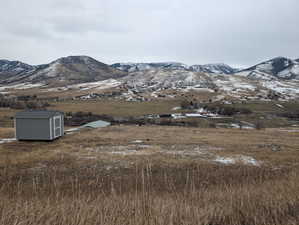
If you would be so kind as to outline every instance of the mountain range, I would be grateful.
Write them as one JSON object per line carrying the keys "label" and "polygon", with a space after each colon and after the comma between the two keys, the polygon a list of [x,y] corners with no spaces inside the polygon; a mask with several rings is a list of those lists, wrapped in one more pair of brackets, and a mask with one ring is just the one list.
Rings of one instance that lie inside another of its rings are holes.
{"label": "mountain range", "polygon": [[238,69],[222,63],[216,64],[195,65],[189,66],[185,64],[176,62],[154,63],[117,63],[110,65],[105,64],[87,56],[71,56],[60,58],[48,64],[34,66],[18,61],[0,60],[0,84],[7,84],[17,82],[37,82],[41,81],[67,83],[65,84],[98,81],[114,78],[115,79],[126,76],[130,73],[153,70],[159,70],[172,71],[176,70],[183,71],[198,72],[214,74],[239,75],[247,77],[251,79],[261,79],[266,80],[278,78],[279,79],[299,79],[299,59],[294,60],[283,57],[277,57],[245,69]]}
{"label": "mountain range", "polygon": [[228,65],[220,63],[221,64],[215,64],[195,65],[189,66],[185,64],[176,62],[165,62],[163,63],[120,63],[112,64],[111,66],[117,69],[128,72],[147,71],[145,70],[157,69],[162,70],[160,69],[169,70],[180,70],[198,72],[212,73],[221,74],[233,74],[233,73],[238,71],[238,69],[233,68]]}
{"label": "mountain range", "polygon": [[35,87],[51,88],[58,87],[62,87],[66,90],[69,88],[79,88],[84,86],[84,90],[112,88],[122,86],[135,92],[154,92],[167,89],[184,90],[192,88],[202,89],[205,88],[214,91],[218,89],[229,94],[237,95],[241,91],[249,93],[259,90],[263,93],[268,90],[272,90],[278,92],[283,95],[295,97],[299,96],[299,59],[294,60],[283,57],[277,57],[260,63],[245,69],[237,69],[225,64],[215,64],[195,65],[189,66],[185,64],[176,62],[150,63],[116,63],[111,65],[105,64],[87,56],[71,56],[60,58],[48,64],[39,65],[35,66],[17,61],[0,60],[0,91],[15,87],[23,88],[26,83],[26,88]]}

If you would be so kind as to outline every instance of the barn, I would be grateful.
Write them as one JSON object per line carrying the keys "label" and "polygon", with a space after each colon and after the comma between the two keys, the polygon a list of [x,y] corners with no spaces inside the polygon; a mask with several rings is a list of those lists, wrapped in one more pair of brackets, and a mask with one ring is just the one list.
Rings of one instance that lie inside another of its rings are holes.
{"label": "barn", "polygon": [[50,111],[44,110],[46,111],[24,111],[16,113],[15,118],[15,130],[16,140],[53,140],[63,136],[64,132],[64,116],[63,112],[57,111]]}

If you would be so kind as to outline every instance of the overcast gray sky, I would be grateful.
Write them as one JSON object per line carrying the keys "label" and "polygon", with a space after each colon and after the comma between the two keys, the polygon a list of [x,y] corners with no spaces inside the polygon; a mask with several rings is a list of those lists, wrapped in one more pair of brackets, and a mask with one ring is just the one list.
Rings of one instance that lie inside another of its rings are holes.
{"label": "overcast gray sky", "polygon": [[49,62],[63,56],[74,55],[88,55],[98,60],[106,63],[123,62],[140,62],[177,61],[189,64],[198,64],[222,62],[236,66],[248,66],[276,56],[284,56],[292,58],[299,58],[299,0],[293,0],[25,0],[0,0],[0,59],[20,60],[32,64],[40,64]]}

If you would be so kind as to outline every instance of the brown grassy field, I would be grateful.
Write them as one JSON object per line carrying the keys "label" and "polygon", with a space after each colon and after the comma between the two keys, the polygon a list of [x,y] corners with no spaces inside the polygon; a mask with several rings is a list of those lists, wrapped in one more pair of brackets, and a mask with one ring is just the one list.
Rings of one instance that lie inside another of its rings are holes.
{"label": "brown grassy field", "polygon": [[[91,112],[95,114],[106,114],[114,116],[139,116],[149,114],[158,114],[169,113],[173,112],[172,108],[180,106],[180,100],[155,101],[149,102],[130,102],[115,100],[116,101],[106,100],[90,100],[86,101],[74,100],[76,101],[68,100],[70,101],[54,102],[50,102],[51,106],[48,108],[51,110],[60,110],[66,112],[80,112],[78,111],[87,112]],[[17,110],[6,108],[0,108],[0,119],[7,119],[14,116],[16,112],[21,110]]]}
{"label": "brown grassy field", "polygon": [[[71,100],[56,102],[55,101],[49,102],[51,106],[47,109],[54,110],[58,110],[66,112],[90,112],[94,114],[101,115],[105,114],[110,116],[119,117],[133,117],[142,116],[150,114],[163,114],[180,113],[193,112],[196,110],[172,110],[181,105],[183,97],[182,98],[163,100],[158,100],[147,102],[130,102],[118,100]],[[194,119],[196,124],[200,127],[208,127],[214,123],[224,123],[228,124],[234,121],[245,121],[254,124],[258,121],[262,121],[264,127],[286,127],[294,125],[299,126],[298,120],[292,120],[281,116],[277,116],[277,114],[289,112],[296,112],[299,106],[298,102],[281,103],[277,102],[249,102],[245,104],[236,104],[231,106],[233,107],[246,108],[252,111],[252,114],[246,114],[235,115],[229,119]],[[0,108],[0,127],[13,127],[13,121],[12,119],[16,112],[21,110],[17,110],[6,108]],[[278,107],[277,104],[281,105],[285,108]],[[205,95],[201,96],[205,98]]]}
{"label": "brown grassy field", "polygon": [[[0,224],[116,224],[138,225],[143,224],[193,224],[218,225],[227,224],[231,225],[274,224],[288,225],[299,223],[299,165],[299,132],[289,132],[290,129],[241,130],[237,129],[210,129],[151,126],[112,126],[112,127],[90,130],[83,130],[78,133],[70,134],[54,142],[13,142],[0,145]],[[13,130],[2,128],[0,132],[0,138],[13,137]],[[235,159],[234,163],[223,164],[219,159]],[[242,160],[245,156],[255,160],[253,164],[247,161]]]}
{"label": "brown grassy field", "polygon": [[87,101],[70,101],[53,103],[50,109],[60,110],[66,112],[76,112],[80,111],[87,112],[91,112],[95,114],[106,114],[114,116],[140,116],[148,114],[159,114],[168,113],[172,112],[172,108],[176,107],[180,105],[180,101],[178,100],[159,101],[145,102],[133,102],[104,100],[100,101],[91,100]]}
{"label": "brown grassy field", "polygon": [[[146,102],[131,102],[116,100],[91,100],[87,101],[79,100],[71,100],[67,101],[55,102],[50,102],[51,106],[47,108],[50,110],[59,110],[65,112],[91,112],[94,114],[102,115],[104,114],[117,117],[122,117],[141,116],[149,114],[157,114],[172,113],[175,111],[171,110],[175,107],[180,106],[180,100],[169,100]],[[13,127],[13,118],[16,112],[22,111],[8,108],[0,108],[0,127]]]}

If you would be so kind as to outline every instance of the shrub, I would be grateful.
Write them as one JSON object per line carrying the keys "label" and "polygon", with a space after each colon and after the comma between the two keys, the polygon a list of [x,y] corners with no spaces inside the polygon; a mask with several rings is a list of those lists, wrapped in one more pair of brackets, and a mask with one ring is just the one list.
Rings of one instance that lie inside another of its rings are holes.
{"label": "shrub", "polygon": [[250,109],[246,108],[242,108],[230,106],[222,105],[204,105],[203,108],[213,113],[215,113],[221,115],[232,116],[238,114],[250,114],[253,112]]}
{"label": "shrub", "polygon": [[256,129],[259,130],[263,129],[264,128],[265,128],[264,124],[261,120],[257,120],[254,124]]}
{"label": "shrub", "polygon": [[181,109],[190,109],[190,102],[186,100],[185,100],[183,101],[182,101],[180,105]]}
{"label": "shrub", "polygon": [[209,123],[209,128],[217,128],[217,127],[216,123]]}

